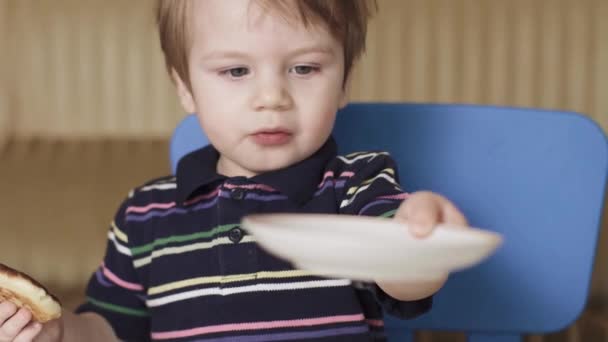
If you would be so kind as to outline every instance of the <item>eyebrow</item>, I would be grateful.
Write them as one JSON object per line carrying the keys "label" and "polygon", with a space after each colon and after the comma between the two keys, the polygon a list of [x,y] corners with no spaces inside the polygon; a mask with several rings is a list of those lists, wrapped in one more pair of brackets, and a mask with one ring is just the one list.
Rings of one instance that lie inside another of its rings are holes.
{"label": "eyebrow", "polygon": [[[334,51],[330,48],[325,46],[312,46],[299,48],[289,52],[288,56],[291,57],[298,55],[314,53],[326,54],[331,56],[335,55]],[[245,58],[249,56],[245,53],[237,51],[215,51],[210,53],[203,56],[200,60],[210,60],[226,58]]]}
{"label": "eyebrow", "polygon": [[326,46],[312,46],[308,47],[304,47],[296,49],[289,53],[290,56],[300,55],[303,54],[316,53],[327,54],[333,56],[334,56],[334,51],[330,48]]}

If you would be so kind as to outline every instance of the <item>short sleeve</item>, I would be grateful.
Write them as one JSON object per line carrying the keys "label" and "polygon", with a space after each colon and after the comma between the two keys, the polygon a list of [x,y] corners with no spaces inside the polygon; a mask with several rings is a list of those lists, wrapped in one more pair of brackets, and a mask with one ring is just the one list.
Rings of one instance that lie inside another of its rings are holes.
{"label": "short sleeve", "polygon": [[[343,157],[343,162],[350,163],[353,175],[345,186],[340,201],[340,214],[374,216],[392,218],[402,202],[408,196],[399,183],[397,165],[387,152],[373,152],[371,153],[359,153]],[[361,290],[366,290],[370,292],[377,303],[389,314],[406,319],[414,318],[430,310],[432,306],[432,297],[425,298],[417,301],[400,301],[391,297],[375,284],[359,283],[357,287]]]}
{"label": "short sleeve", "polygon": [[100,266],[90,278],[86,291],[86,302],[76,309],[76,313],[92,312],[100,315],[106,319],[113,328],[115,333],[123,341],[150,341],[150,333],[149,313],[145,301],[145,291],[134,268],[131,254],[129,232],[125,218],[129,200],[125,200],[117,212],[108,232],[108,238],[105,256]]}

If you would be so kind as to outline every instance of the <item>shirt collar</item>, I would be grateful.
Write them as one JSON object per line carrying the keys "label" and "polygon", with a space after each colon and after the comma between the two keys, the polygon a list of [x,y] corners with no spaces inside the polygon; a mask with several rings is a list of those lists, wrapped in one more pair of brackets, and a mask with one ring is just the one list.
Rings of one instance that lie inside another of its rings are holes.
{"label": "shirt collar", "polygon": [[[293,201],[300,204],[304,203],[312,197],[322,179],[324,170],[327,164],[337,153],[337,145],[331,136],[322,147],[310,157],[286,168],[265,173],[251,177],[249,181],[267,185],[286,195]],[[219,157],[219,153],[211,144],[183,157],[177,165],[177,200],[181,203],[185,202],[200,190],[229,177],[217,173],[216,168]]]}

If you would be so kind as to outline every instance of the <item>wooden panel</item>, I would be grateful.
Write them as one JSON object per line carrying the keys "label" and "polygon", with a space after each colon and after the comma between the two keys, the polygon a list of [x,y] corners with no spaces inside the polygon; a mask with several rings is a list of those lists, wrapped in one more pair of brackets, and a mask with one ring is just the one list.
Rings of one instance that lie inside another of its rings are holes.
{"label": "wooden panel", "polygon": [[423,101],[458,102],[551,108],[579,111],[591,116],[607,128],[608,106],[605,95],[608,90],[608,82],[606,77],[608,40],[600,38],[608,35],[608,27],[603,19],[608,13],[607,2],[603,0],[515,0],[509,1],[487,0],[380,0],[381,12],[371,26],[369,40],[369,52],[362,62],[355,78],[352,94],[354,100]]}
{"label": "wooden panel", "polygon": [[604,0],[594,0],[590,10],[590,21],[592,24],[592,43],[589,50],[589,54],[591,61],[591,66],[588,70],[591,87],[589,103],[591,103],[590,110],[595,119],[602,123],[604,129],[608,128],[608,38],[608,21],[605,19],[608,14],[608,1]]}
{"label": "wooden panel", "polygon": [[[568,109],[587,113],[608,128],[608,87],[608,24],[602,18],[608,17],[608,6],[606,0],[379,0],[380,14],[371,22],[367,54],[353,76],[352,95],[353,100],[388,101],[430,101],[478,103]],[[5,0],[3,8],[10,2],[10,29],[19,43],[11,65],[20,72],[17,82],[9,85],[16,93],[16,130],[20,136],[167,136],[182,114],[164,69],[153,21],[152,0],[121,1],[35,0]]]}
{"label": "wooden panel", "polygon": [[120,1],[36,0],[13,1],[13,24],[16,38],[20,43],[18,49],[19,57],[15,62],[22,74],[16,85],[18,94],[19,110],[17,122],[18,134],[25,136],[71,136],[75,137],[106,136],[165,136],[181,115],[166,75],[158,45],[152,13],[153,1],[145,0]]}
{"label": "wooden panel", "polygon": [[35,141],[11,141],[0,161],[0,188],[3,194],[0,198],[0,261],[31,275],[50,288],[62,291],[75,290],[79,300],[83,300],[84,286],[103,258],[109,225],[121,201],[125,199],[130,190],[150,179],[168,173],[168,162],[157,157],[168,154],[167,142],[154,140],[138,141],[119,140],[105,141],[80,141],[75,143],[46,139]]}

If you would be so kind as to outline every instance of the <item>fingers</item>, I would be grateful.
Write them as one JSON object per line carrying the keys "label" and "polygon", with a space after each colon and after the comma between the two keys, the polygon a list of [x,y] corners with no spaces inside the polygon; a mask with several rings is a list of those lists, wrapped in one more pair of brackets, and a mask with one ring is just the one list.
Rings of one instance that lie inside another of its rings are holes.
{"label": "fingers", "polygon": [[0,328],[3,325],[5,321],[6,321],[16,313],[18,309],[16,305],[9,301],[2,301],[4,302],[0,302]]}
{"label": "fingers", "polygon": [[442,214],[442,218],[441,222],[452,224],[458,226],[465,227],[469,225],[466,218],[460,210],[451,202],[446,200],[443,204]]}
{"label": "fingers", "polygon": [[32,316],[28,309],[21,308],[11,317],[4,321],[4,322],[0,328],[0,340],[5,341],[10,341],[14,340],[17,335],[26,327],[31,320]]}
{"label": "fingers", "polygon": [[30,311],[24,308],[18,309],[14,303],[8,301],[0,302],[0,341],[26,342],[30,342],[39,334],[42,329],[42,324],[32,321],[32,315]]}
{"label": "fingers", "polygon": [[410,226],[410,230],[415,237],[424,237],[428,235],[432,232],[433,228],[440,220],[442,204],[438,199],[438,195],[428,192],[420,192],[414,194],[407,199],[405,205],[405,216]]}
{"label": "fingers", "polygon": [[26,326],[16,337],[13,341],[14,342],[30,342],[41,332],[42,328],[42,324],[35,322],[31,321],[30,323],[26,325]]}
{"label": "fingers", "polygon": [[446,223],[461,226],[467,226],[468,224],[464,215],[458,210],[454,204],[444,197],[435,193],[425,191],[412,194],[404,203],[404,207],[399,210],[403,212],[400,219],[404,219],[408,222],[411,233],[416,237],[420,238],[428,236],[433,230],[438,223]]}

